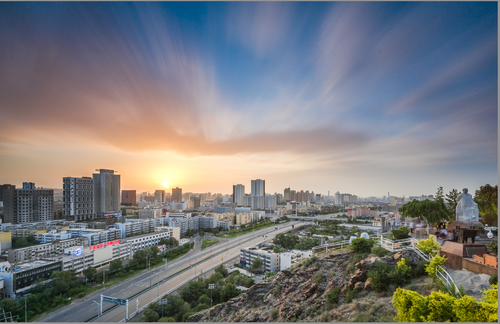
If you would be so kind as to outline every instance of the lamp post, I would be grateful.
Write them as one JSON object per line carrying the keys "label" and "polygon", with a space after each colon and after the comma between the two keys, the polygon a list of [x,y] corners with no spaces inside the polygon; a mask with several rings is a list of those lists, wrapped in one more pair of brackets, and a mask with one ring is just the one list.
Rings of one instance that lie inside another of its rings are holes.
{"label": "lamp post", "polygon": [[103,269],[103,293],[105,290],[105,273],[106,269],[104,267]]}
{"label": "lamp post", "polygon": [[210,300],[211,304],[210,306],[212,307],[212,288],[213,290],[215,285],[213,284],[209,284],[209,288],[211,292],[211,296]]}
{"label": "lamp post", "polygon": [[150,280],[150,288],[151,286],[151,279],[150,264],[150,260],[149,258],[148,265],[148,269]]}
{"label": "lamp post", "polygon": [[94,304],[95,302],[98,308],[98,313],[97,311],[98,315],[97,313],[98,317],[98,320],[97,320],[99,323],[99,315],[100,317],[99,306],[100,306],[99,303],[94,300],[93,299]]}

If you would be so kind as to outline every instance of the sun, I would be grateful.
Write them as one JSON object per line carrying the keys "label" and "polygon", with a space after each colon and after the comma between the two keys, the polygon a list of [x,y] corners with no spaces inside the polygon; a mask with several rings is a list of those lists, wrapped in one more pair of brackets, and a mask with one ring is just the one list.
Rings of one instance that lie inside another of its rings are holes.
{"label": "sun", "polygon": [[166,188],[170,188],[169,187],[167,182],[163,182],[163,184]]}

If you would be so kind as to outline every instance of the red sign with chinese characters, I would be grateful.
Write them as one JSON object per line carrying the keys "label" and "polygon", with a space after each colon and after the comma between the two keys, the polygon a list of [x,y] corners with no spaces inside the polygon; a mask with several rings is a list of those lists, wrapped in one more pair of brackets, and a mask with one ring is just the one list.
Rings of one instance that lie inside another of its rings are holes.
{"label": "red sign with chinese characters", "polygon": [[108,246],[120,243],[119,240],[116,240],[108,242],[105,243],[92,246],[89,247],[89,250],[94,250]]}

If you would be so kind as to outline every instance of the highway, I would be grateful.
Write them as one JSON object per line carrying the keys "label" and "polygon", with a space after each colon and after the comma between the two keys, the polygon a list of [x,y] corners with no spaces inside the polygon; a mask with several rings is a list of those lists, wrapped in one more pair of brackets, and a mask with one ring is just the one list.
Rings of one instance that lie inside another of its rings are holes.
{"label": "highway", "polygon": [[[202,237],[195,238],[195,249],[181,259],[168,264],[168,269],[162,266],[140,274],[104,291],[105,296],[126,299],[144,290],[159,281],[164,281],[158,286],[129,301],[129,315],[136,310],[136,300],[139,300],[139,308],[167,292],[186,280],[215,265],[239,255],[240,248],[249,247],[264,241],[263,235],[267,235],[266,241],[270,241],[278,233],[289,230],[292,224],[300,224],[298,221],[277,225],[279,228],[278,232],[272,227],[260,230],[231,239],[227,242],[216,244],[200,252]],[[94,297],[67,308],[43,319],[42,322],[84,322],[97,315],[98,305],[93,301],[100,302],[100,295],[94,295]],[[106,311],[116,305],[105,302],[102,306],[103,314],[98,320],[105,322],[118,322],[126,318],[126,306],[119,306],[106,313]],[[193,264],[191,268],[165,281],[162,280],[184,269]],[[198,262],[212,254],[212,257],[194,266],[195,261]],[[213,255],[222,252],[222,255]]]}

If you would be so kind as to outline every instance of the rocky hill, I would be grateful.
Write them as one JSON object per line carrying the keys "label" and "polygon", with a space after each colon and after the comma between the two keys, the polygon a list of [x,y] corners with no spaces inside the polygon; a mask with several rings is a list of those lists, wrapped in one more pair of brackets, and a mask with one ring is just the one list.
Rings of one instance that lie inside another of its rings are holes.
{"label": "rocky hill", "polygon": [[[402,257],[409,257],[416,261],[416,257],[409,252],[402,256],[400,252],[392,256],[378,257],[368,257],[359,261],[360,256],[344,250],[323,254],[302,260],[300,263],[279,273],[275,276],[256,284],[244,293],[224,303],[190,316],[187,322],[272,322],[295,321],[332,321],[336,322],[357,321],[392,321],[396,313],[395,309],[392,305],[392,292],[378,293],[370,289],[370,283],[367,279],[367,273],[373,268],[376,261],[382,261],[389,265],[395,265],[398,258]],[[408,288],[427,295],[434,289],[431,278],[427,276],[422,276],[414,279]],[[326,297],[326,293],[338,286],[338,302],[329,303]]]}

